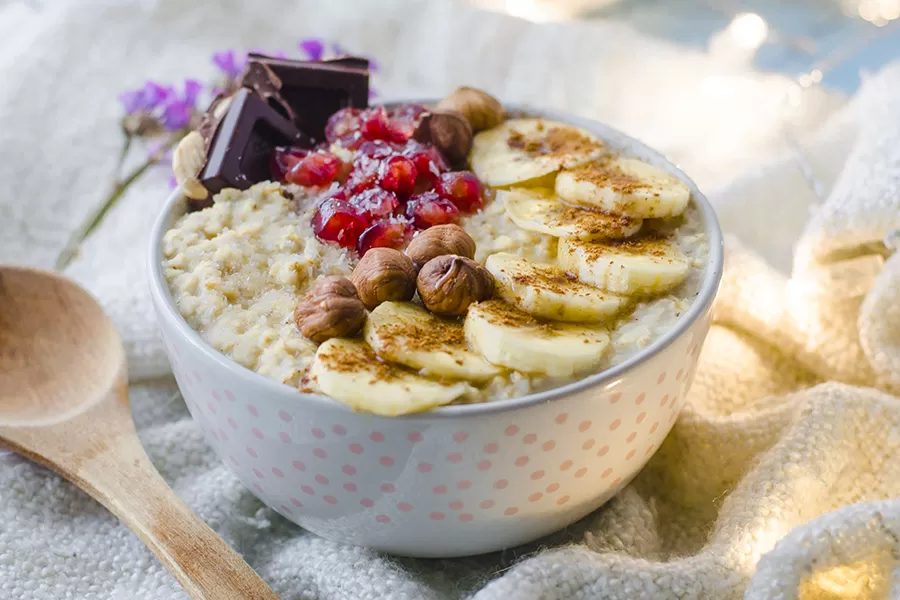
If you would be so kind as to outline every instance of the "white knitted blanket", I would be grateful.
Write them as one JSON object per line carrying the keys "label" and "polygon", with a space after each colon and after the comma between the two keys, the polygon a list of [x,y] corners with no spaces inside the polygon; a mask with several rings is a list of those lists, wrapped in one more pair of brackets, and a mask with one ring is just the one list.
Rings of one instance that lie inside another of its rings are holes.
{"label": "white knitted blanket", "polygon": [[[118,148],[116,93],[147,78],[167,80],[212,74],[208,54],[221,47],[292,49],[297,38],[316,34],[380,60],[376,86],[386,96],[441,94],[460,83],[482,86],[505,99],[566,109],[610,123],[672,154],[706,189],[728,184],[713,196],[730,238],[728,268],[690,402],[669,437],[642,474],[605,508],[540,544],[473,559],[431,561],[398,559],[320,539],[281,519],[247,492],[209,450],[179,397],[156,332],[145,283],[144,263],[149,224],[167,194],[167,173],[152,173],[125,197],[67,271],[99,297],[125,337],[130,361],[134,415],[149,455],[179,495],[238,550],[284,598],[312,600],[401,599],[551,600],[601,598],[900,598],[900,459],[900,364],[900,259],[881,243],[900,223],[900,65],[871,78],[851,103],[822,93],[805,99],[795,127],[828,198],[816,199],[793,158],[782,158],[783,78],[746,74],[703,55],[644,38],[621,25],[568,24],[540,27],[442,0],[313,1],[35,0],[39,14],[24,3],[0,0],[0,261],[51,266],[70,233],[105,193]],[[11,454],[0,457],[0,598],[15,600],[167,600],[185,597],[174,580],[130,532],[75,487]]]}

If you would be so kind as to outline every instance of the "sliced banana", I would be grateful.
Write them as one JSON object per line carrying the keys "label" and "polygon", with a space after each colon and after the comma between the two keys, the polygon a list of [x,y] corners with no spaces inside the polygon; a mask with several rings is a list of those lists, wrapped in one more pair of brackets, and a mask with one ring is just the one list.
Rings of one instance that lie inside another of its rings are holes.
{"label": "sliced banana", "polygon": [[627,298],[609,293],[583,283],[554,265],[536,263],[510,253],[496,253],[487,258],[485,266],[495,278],[497,292],[502,299],[534,317],[551,320],[571,322],[603,322],[614,316],[630,302]]}
{"label": "sliced banana", "polygon": [[464,324],[466,337],[469,345],[492,363],[522,372],[540,374],[556,377],[565,377],[594,368],[602,361],[609,344],[609,336],[605,329],[562,323],[543,323],[501,300],[497,299],[470,305]]}
{"label": "sliced banana", "polygon": [[637,233],[641,227],[643,220],[574,207],[561,202],[551,190],[539,188],[515,188],[508,190],[499,190],[496,197],[504,203],[507,216],[521,228],[557,237],[568,237],[587,240],[610,239],[624,239]]}
{"label": "sliced banana", "polygon": [[482,382],[501,374],[501,370],[467,348],[462,323],[440,318],[421,307],[409,302],[384,302],[371,312],[365,326],[364,337],[379,357],[422,371],[426,375]]}
{"label": "sliced banana", "polygon": [[605,150],[601,140],[589,132],[563,123],[538,119],[509,119],[499,126],[479,133],[474,138],[469,160],[474,172],[484,184],[495,187],[509,186],[547,176],[563,168],[571,168],[600,156]]}
{"label": "sliced banana", "polygon": [[470,392],[473,388],[465,383],[446,383],[424,378],[404,368],[381,361],[369,346],[362,342],[340,338],[332,338],[319,346],[310,369],[310,375],[322,392],[356,410],[361,410],[384,416],[395,416],[418,412],[445,405]]}
{"label": "sliced banana", "polygon": [[600,159],[583,164],[573,169],[562,171],[556,178],[555,189],[560,198],[567,202],[637,218],[665,218],[679,215],[685,210],[690,198],[690,190],[686,184],[667,172],[636,159],[620,158]]}
{"label": "sliced banana", "polygon": [[686,277],[690,268],[689,262],[670,238],[650,235],[643,235],[630,240],[595,243],[566,239],[560,240],[558,247],[558,263],[561,268],[574,274],[584,283],[602,288],[613,293],[628,295],[643,295],[663,293],[680,284]]}

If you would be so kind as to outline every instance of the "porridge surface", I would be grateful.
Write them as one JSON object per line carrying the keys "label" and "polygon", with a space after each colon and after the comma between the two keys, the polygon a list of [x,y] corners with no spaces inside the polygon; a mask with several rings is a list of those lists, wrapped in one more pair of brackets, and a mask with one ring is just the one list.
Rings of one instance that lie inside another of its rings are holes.
{"label": "porridge surface", "polygon": [[[292,317],[298,298],[308,291],[320,275],[349,275],[357,261],[354,253],[316,239],[310,223],[315,203],[298,187],[265,182],[244,191],[230,189],[218,194],[212,207],[180,217],[163,238],[164,272],[177,307],[190,326],[200,333],[213,347],[249,369],[289,385],[298,387],[312,362],[317,345],[300,334]],[[675,241],[692,266],[687,279],[670,293],[641,302],[610,326],[612,343],[603,367],[622,363],[670,329],[700,291],[709,249],[697,209],[691,204],[682,217],[664,225],[647,221],[645,226],[673,227]],[[460,223],[477,243],[476,260],[481,264],[491,253],[508,252],[542,262],[555,262],[557,238],[521,229],[507,217],[502,203],[488,199],[482,212],[462,218]],[[564,383],[514,372],[499,376],[463,402],[512,397]],[[296,204],[284,194],[299,198]]]}

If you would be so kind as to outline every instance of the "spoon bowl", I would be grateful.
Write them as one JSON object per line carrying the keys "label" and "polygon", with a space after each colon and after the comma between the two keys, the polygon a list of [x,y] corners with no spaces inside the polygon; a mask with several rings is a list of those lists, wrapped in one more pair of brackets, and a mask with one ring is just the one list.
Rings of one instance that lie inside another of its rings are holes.
{"label": "spoon bowl", "polygon": [[0,426],[39,426],[67,420],[103,397],[105,391],[117,383],[125,383],[124,349],[113,324],[96,303],[84,290],[60,277],[26,269],[3,267],[0,272],[0,366]]}
{"label": "spoon bowl", "polygon": [[122,342],[112,322],[88,292],[58,275],[25,268],[0,266],[0,444],[56,471],[95,498],[132,529],[174,575],[193,599],[230,600],[239,599],[277,600],[277,596],[233,550],[181,502],[156,471],[139,443],[129,409],[126,361]]}

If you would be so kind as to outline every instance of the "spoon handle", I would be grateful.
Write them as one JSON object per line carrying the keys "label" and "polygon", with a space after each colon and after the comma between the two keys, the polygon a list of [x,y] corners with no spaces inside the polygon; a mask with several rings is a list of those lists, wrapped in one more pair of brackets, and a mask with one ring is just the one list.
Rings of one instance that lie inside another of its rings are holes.
{"label": "spoon handle", "polygon": [[153,466],[141,445],[133,426],[127,404],[113,400],[102,403],[63,424],[10,430],[0,427],[0,437],[16,451],[58,472],[95,498],[131,529],[155,554],[177,579],[189,595],[196,600],[280,600],[277,596],[249,565],[175,495]]}

